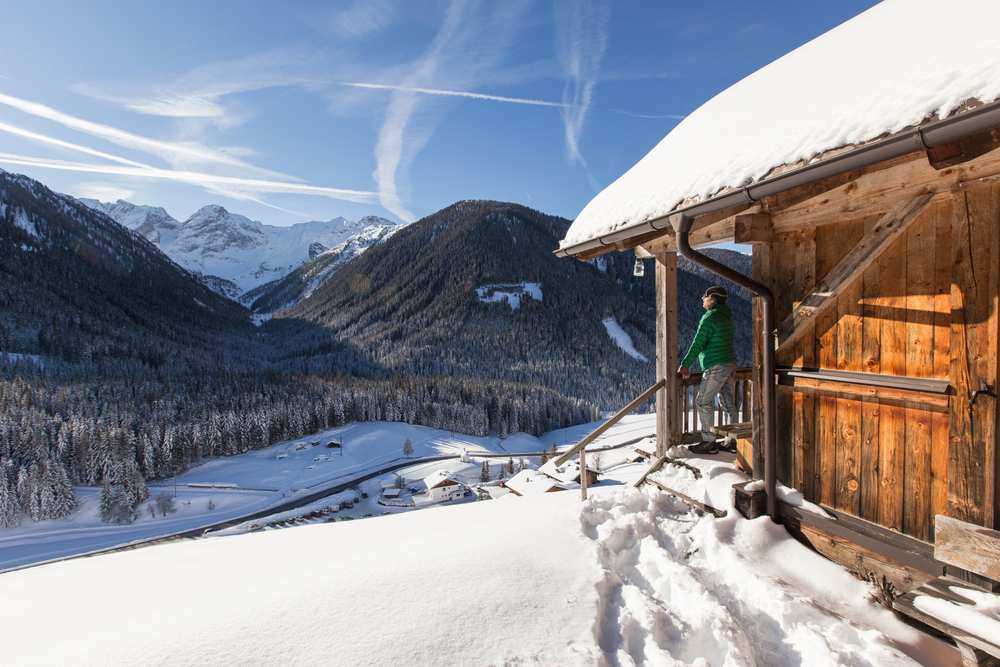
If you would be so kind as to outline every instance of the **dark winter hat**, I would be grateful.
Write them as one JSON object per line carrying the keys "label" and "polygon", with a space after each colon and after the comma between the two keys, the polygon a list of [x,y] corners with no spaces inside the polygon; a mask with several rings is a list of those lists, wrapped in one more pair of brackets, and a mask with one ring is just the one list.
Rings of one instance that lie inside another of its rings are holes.
{"label": "dark winter hat", "polygon": [[705,292],[703,296],[706,297],[715,297],[717,301],[724,302],[728,299],[728,292],[724,287],[718,286],[710,286]]}

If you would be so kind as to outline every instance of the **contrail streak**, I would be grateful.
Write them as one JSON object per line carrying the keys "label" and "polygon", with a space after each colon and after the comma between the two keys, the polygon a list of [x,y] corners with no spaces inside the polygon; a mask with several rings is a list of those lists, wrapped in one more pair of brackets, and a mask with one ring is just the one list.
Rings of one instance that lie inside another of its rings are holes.
{"label": "contrail streak", "polygon": [[377,198],[377,192],[336,188],[287,182],[223,176],[190,171],[142,167],[92,164],[41,158],[0,152],[0,162],[12,164],[86,173],[95,173],[144,178],[155,178],[188,183],[205,187],[211,185],[227,186],[259,192],[305,194],[356,202],[371,202]]}
{"label": "contrail streak", "polygon": [[573,106],[564,103],[535,99],[504,96],[466,91],[387,84],[359,82],[335,82],[339,85],[356,88],[398,91],[440,96],[458,97],[517,104],[535,106],[562,108]]}

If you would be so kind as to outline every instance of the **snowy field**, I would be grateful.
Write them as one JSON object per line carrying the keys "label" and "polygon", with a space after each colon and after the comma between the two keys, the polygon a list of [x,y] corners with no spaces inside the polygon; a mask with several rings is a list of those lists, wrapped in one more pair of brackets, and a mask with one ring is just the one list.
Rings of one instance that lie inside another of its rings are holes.
{"label": "snowy field", "polygon": [[[618,464],[585,504],[573,491],[450,506],[371,519],[174,543],[0,575],[0,626],[6,629],[0,662],[20,664],[318,664],[331,665],[528,664],[551,665],[849,665],[956,664],[957,654],[950,646],[914,630],[871,601],[869,586],[799,544],[766,518],[744,521],[733,509],[728,488],[743,478],[724,457],[686,459],[703,473],[698,480],[688,468],[668,467],[660,479],[729,512],[723,520],[696,514],[664,493],[628,489],[625,483],[641,474],[642,464]],[[152,604],[135,614],[136,592]]]}
{"label": "snowy field", "polygon": [[[200,528],[278,506],[304,495],[343,485],[370,473],[411,460],[417,465],[422,458],[481,453],[512,454],[516,461],[521,453],[538,452],[575,443],[600,423],[585,424],[550,432],[540,438],[521,433],[502,439],[495,437],[474,437],[425,427],[385,422],[351,424],[241,455],[210,460],[176,477],[176,514],[152,517],[144,506],[135,523],[123,526],[101,523],[98,512],[99,488],[81,487],[74,489],[81,507],[67,518],[36,523],[26,521],[18,528],[0,530],[0,571],[40,562]],[[654,415],[637,415],[626,418],[588,448],[606,448],[655,432]],[[460,473],[466,479],[478,479],[480,462],[474,459],[466,465],[454,460],[408,467],[400,472],[408,478],[419,478],[442,466]],[[338,515],[358,518],[400,510],[376,505],[373,498],[353,511]],[[150,483],[150,500],[159,493],[174,494],[174,479]],[[335,437],[344,443],[342,455],[324,446]],[[408,438],[414,451],[408,458],[402,450]],[[220,488],[193,488],[188,484],[217,484]],[[377,479],[363,488],[377,493]],[[498,466],[507,459],[495,459],[492,464]]]}

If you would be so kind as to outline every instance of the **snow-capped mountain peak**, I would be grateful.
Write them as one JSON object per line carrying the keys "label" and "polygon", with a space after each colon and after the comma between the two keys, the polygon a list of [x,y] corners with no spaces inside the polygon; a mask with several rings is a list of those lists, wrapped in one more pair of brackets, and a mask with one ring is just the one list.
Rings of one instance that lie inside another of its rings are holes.
{"label": "snow-capped mountain peak", "polygon": [[397,227],[396,223],[377,216],[366,216],[353,222],[341,216],[325,221],[313,221],[284,226],[268,225],[229,211],[223,206],[212,204],[203,206],[181,223],[159,207],[137,205],[122,200],[112,203],[104,203],[90,199],[80,199],[88,206],[104,213],[121,224],[136,231],[157,245],[177,263],[200,276],[211,286],[225,283],[229,287],[223,293],[227,296],[245,292],[261,285],[284,277],[308,261],[357,239],[366,247],[376,238],[384,236],[386,229]]}
{"label": "snow-capped mountain peak", "polygon": [[78,200],[90,208],[104,213],[120,224],[135,231],[157,245],[170,244],[176,237],[181,223],[168,214],[166,210],[161,207],[139,205],[120,199],[112,203],[106,203],[93,199],[80,198]]}

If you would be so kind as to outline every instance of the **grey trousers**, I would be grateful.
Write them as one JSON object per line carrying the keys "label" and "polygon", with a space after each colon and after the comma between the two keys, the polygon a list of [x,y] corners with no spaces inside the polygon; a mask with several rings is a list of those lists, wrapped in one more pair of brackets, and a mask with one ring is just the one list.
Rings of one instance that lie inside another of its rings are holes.
{"label": "grey trousers", "polygon": [[727,382],[731,377],[735,369],[735,364],[721,364],[712,367],[703,372],[702,378],[696,397],[696,406],[700,421],[702,441],[714,441],[717,436],[712,432],[717,396],[730,422],[734,419],[734,408],[732,394],[728,391],[723,391]]}

